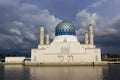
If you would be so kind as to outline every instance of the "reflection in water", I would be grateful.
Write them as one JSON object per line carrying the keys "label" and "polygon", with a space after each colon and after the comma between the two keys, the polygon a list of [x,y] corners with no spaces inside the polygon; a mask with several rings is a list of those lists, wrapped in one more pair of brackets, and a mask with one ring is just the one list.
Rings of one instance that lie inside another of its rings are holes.
{"label": "reflection in water", "polygon": [[31,67],[30,70],[31,77],[30,75],[31,80],[102,80],[103,78],[103,70],[106,69],[108,69],[104,66],[105,67],[99,66],[95,67],[89,66],[77,66],[79,67],[75,66],[77,67],[73,66],[75,67],[71,66],[73,67]]}
{"label": "reflection in water", "polygon": [[29,73],[29,69],[28,68],[24,68],[22,65],[5,65],[4,68],[4,79],[7,80],[30,80],[28,79]]}
{"label": "reflection in water", "polygon": [[55,66],[57,67],[50,66],[42,67],[38,66],[38,67],[33,66],[29,66],[13,65],[7,65],[3,66],[0,66],[0,80],[120,80],[120,75],[119,77],[120,71],[120,65],[116,65],[102,66],[94,66],[96,67],[90,66],[60,66],[62,67]]}
{"label": "reflection in water", "polygon": [[4,66],[1,66],[0,64],[0,80],[4,80]]}
{"label": "reflection in water", "polygon": [[110,65],[107,71],[108,71],[108,74],[107,79],[110,80],[120,80],[120,64],[116,64],[114,65]]}

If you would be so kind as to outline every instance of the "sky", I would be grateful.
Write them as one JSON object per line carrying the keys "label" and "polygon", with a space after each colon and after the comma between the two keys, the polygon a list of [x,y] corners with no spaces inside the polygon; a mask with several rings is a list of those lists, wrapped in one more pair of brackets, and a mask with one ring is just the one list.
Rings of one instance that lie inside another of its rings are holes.
{"label": "sky", "polygon": [[55,36],[54,34],[55,32],[55,28],[58,23],[65,19],[73,23],[76,29],[76,34],[81,44],[85,43],[84,42],[84,34],[88,29],[88,24],[92,24],[94,28],[95,40],[95,45],[100,48],[101,48],[103,54],[104,53],[109,53],[120,54],[120,0],[0,0],[0,53],[6,53],[13,54],[13,53],[29,55],[31,50],[31,48],[37,48],[37,47],[39,43],[39,30],[42,25],[44,26],[45,30],[45,34],[50,34],[50,36],[51,42]]}

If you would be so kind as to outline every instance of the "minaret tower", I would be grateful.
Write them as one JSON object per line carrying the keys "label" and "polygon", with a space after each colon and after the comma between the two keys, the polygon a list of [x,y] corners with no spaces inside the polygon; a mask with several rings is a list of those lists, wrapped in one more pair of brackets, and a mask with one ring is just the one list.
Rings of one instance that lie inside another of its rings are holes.
{"label": "minaret tower", "polygon": [[47,34],[46,37],[46,45],[49,45],[49,34]]}
{"label": "minaret tower", "polygon": [[88,33],[86,31],[85,36],[85,44],[88,44]]}
{"label": "minaret tower", "polygon": [[94,45],[94,35],[93,31],[93,27],[90,23],[89,28],[89,34],[90,44],[93,45]]}
{"label": "minaret tower", "polygon": [[44,27],[41,27],[40,30],[40,45],[44,45]]}

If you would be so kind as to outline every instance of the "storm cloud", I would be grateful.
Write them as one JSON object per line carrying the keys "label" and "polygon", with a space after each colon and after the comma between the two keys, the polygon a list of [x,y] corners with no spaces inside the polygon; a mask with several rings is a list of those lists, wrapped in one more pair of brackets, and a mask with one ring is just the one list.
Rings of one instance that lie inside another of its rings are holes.
{"label": "storm cloud", "polygon": [[37,6],[32,4],[26,3],[21,3],[20,0],[1,0],[0,3],[0,49],[3,50],[21,50],[30,50],[33,46],[33,48],[38,46],[36,45],[39,44],[39,30],[41,25],[44,24],[45,28],[47,32],[48,33],[52,36],[54,36],[53,34],[55,26],[61,21],[61,20],[57,18],[53,15],[51,15],[47,9],[41,9]]}
{"label": "storm cloud", "polygon": [[[91,24],[94,26],[95,34],[95,43],[98,47],[102,48],[102,52],[105,53],[109,52],[110,53],[120,53],[120,31],[120,15],[117,13],[120,13],[119,7],[120,1],[118,0],[109,0],[111,1],[106,0],[94,1],[96,0],[86,2],[85,0],[80,0],[82,1],[76,0],[76,2],[77,3],[72,3],[75,2],[74,0],[69,1],[69,0],[64,1],[64,0],[59,1],[53,0],[54,1],[28,0],[0,0],[0,52],[7,52],[14,53],[12,52],[19,53],[19,52],[26,53],[30,53],[30,49],[32,48],[36,48],[39,43],[39,30],[41,26],[44,26],[45,30],[45,34],[50,34],[51,41],[53,39],[55,35],[54,34],[56,25],[60,22],[65,18],[70,19],[71,22],[73,22],[76,28],[76,34],[81,44],[84,43],[84,34],[88,29],[88,25]],[[111,4],[113,5],[115,6],[111,6]]]}

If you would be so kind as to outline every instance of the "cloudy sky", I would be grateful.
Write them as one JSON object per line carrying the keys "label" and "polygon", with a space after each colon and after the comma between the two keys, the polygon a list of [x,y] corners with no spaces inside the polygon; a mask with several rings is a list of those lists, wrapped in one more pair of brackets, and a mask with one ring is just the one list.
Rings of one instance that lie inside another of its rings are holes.
{"label": "cloudy sky", "polygon": [[102,48],[102,52],[105,53],[115,53],[120,54],[120,5],[120,0],[0,0],[0,53],[8,53],[13,54],[11,53],[26,54],[30,54],[30,49],[32,48],[36,48],[39,43],[39,30],[41,25],[44,25],[45,29],[45,33],[49,33],[50,35],[51,41],[54,37],[54,30],[56,25],[63,20],[66,19],[74,23],[74,24],[76,28],[76,35],[77,35],[80,42],[83,43],[84,41],[84,34],[87,30],[90,23],[94,26],[95,34],[95,43],[98,47]]}

